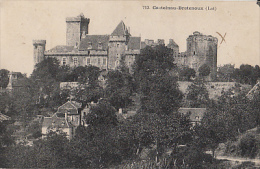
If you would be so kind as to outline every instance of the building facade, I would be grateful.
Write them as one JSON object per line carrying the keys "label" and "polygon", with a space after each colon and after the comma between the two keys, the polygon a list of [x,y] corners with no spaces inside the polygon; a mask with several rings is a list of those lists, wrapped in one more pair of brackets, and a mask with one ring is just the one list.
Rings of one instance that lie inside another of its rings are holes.
{"label": "building facade", "polygon": [[66,45],[59,45],[49,50],[45,51],[46,40],[33,40],[34,52],[34,64],[41,62],[44,58],[51,57],[56,58],[60,63],[60,65],[66,65],[72,67],[90,65],[96,66],[103,70],[114,69],[119,65],[121,58],[124,58],[125,63],[129,68],[133,64],[136,56],[140,54],[141,42],[141,37],[133,37],[122,20],[115,29],[110,35],[88,35],[88,29],[90,21],[90,18],[85,18],[83,14],[76,17],[70,17],[66,18],[67,31],[66,32]]}
{"label": "building facade", "polygon": [[[201,33],[197,31],[196,31],[186,39],[187,43],[187,48],[185,52],[179,52],[179,47],[177,43],[172,39],[169,40],[169,45],[168,43],[167,47],[172,49],[174,59],[174,63],[176,63],[178,67],[179,66],[186,66],[194,69],[198,75],[199,71],[198,71],[201,66],[205,64],[210,68],[210,77],[212,78],[216,77],[217,67],[217,50],[218,40],[217,38],[210,35],[204,35]],[[155,46],[160,44],[164,44],[164,40],[158,38],[157,42],[152,41],[154,40],[145,39],[141,46],[143,48],[146,46]]]}

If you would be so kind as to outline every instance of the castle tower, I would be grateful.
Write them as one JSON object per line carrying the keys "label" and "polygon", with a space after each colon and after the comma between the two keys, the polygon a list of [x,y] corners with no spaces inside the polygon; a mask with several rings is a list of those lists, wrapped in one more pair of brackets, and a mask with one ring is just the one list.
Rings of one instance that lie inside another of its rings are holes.
{"label": "castle tower", "polygon": [[204,35],[197,31],[194,32],[194,33],[187,38],[187,49],[186,53],[188,57],[187,66],[188,66],[194,69],[197,73],[198,75],[198,71],[201,66],[205,64],[209,66],[211,71],[210,76],[213,80],[216,76],[217,66],[217,46],[218,40],[217,38],[210,35]]}
{"label": "castle tower", "polygon": [[33,52],[34,60],[34,64],[36,64],[40,62],[44,59],[44,53],[46,44],[46,40],[33,40],[34,51]]}
{"label": "castle tower", "polygon": [[130,34],[123,21],[121,21],[117,26],[110,36],[109,41],[109,50],[108,65],[108,69],[114,69],[119,66],[121,58],[125,55],[125,52],[127,48],[127,44],[128,44],[130,38]]}
{"label": "castle tower", "polygon": [[67,17],[66,20],[67,27],[66,36],[66,45],[71,46],[78,46],[81,39],[82,38],[84,38],[88,33],[88,27],[90,20],[89,18],[85,18],[83,14],[78,15],[80,16],[74,17]]}

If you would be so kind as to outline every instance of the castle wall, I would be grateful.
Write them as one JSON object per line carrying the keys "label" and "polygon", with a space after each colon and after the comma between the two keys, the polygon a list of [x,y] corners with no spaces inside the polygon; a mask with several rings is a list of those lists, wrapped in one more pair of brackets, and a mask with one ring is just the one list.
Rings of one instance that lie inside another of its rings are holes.
{"label": "castle wall", "polygon": [[[66,54],[62,54],[64,55],[49,55],[46,57],[50,57],[55,58],[59,61],[60,65],[66,65],[72,67],[82,66],[91,65],[98,67],[102,70],[105,69],[106,71],[107,67],[107,55],[78,55],[76,54],[72,55]],[[77,59],[77,63],[76,61]]]}

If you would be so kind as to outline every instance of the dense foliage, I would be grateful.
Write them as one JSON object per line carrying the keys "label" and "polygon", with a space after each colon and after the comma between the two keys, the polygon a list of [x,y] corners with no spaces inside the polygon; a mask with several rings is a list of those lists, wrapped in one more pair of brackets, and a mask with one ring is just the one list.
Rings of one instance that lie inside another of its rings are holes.
{"label": "dense foliage", "polygon": [[[25,168],[84,168],[125,167],[176,168],[218,168],[217,163],[211,156],[204,153],[208,149],[215,151],[219,143],[232,139],[236,139],[237,135],[260,124],[259,108],[260,96],[255,96],[250,101],[244,93],[235,97],[231,90],[227,92],[223,92],[221,97],[216,101],[210,100],[202,77],[196,78],[189,87],[185,103],[183,103],[183,95],[178,88],[177,79],[169,73],[177,67],[173,63],[170,50],[163,45],[154,47],[147,47],[142,50],[141,54],[137,57],[131,74],[122,61],[118,69],[109,71],[104,75],[106,82],[104,86],[100,85],[99,77],[102,72],[96,67],[90,66],[71,68],[64,66],[60,66],[57,60],[49,58],[36,65],[31,77],[21,80],[21,88],[11,94],[5,93],[0,93],[0,111],[17,120],[22,120],[24,125],[35,139],[32,146],[26,146],[26,143],[14,144],[12,137],[6,131],[6,126],[0,123],[0,139],[1,145],[0,160],[0,167]],[[84,120],[88,126],[79,126],[75,132],[75,136],[69,141],[64,133],[49,133],[46,138],[41,139],[39,133],[39,126],[37,122],[32,122],[32,118],[39,114],[45,115],[50,111],[54,112],[56,108],[70,99],[80,102],[84,105],[92,101],[99,102],[91,108]],[[228,81],[239,80],[243,83],[254,84],[259,74],[259,67],[253,67],[244,65],[237,69],[230,65],[219,69],[219,77]],[[200,125],[191,126],[189,115],[178,114],[178,110],[181,105],[197,108],[202,107],[208,109]],[[136,95],[140,96],[140,105],[135,115],[125,119],[123,115],[118,113],[119,108],[129,109],[133,104],[132,98]],[[239,145],[243,153],[257,152],[251,145],[256,142],[255,138],[251,137],[247,139],[241,139]],[[65,81],[78,82],[79,88],[59,90],[59,83]],[[196,72],[192,69],[183,67],[181,75],[184,80],[192,80]],[[200,76],[206,76],[211,72],[207,66],[202,66],[199,71]],[[246,150],[251,147],[250,152]]]}

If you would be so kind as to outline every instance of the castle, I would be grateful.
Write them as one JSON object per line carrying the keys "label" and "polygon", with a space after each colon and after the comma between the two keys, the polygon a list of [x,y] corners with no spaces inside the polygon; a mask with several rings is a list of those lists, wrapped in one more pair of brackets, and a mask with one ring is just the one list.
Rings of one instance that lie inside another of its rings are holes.
{"label": "castle", "polygon": [[[140,54],[140,50],[147,46],[154,46],[162,44],[165,45],[164,39],[159,39],[155,44],[154,40],[145,39],[145,41],[141,43],[141,37],[137,37],[131,36],[129,30],[125,25],[123,21],[121,21],[110,35],[89,35],[88,29],[90,21],[90,18],[85,18],[83,14],[78,15],[80,16],[66,18],[67,29],[66,34],[66,45],[64,46],[59,45],[49,50],[45,51],[46,40],[33,40],[34,52],[34,63],[37,64],[47,57],[54,57],[59,61],[61,65],[67,65],[71,67],[78,66],[93,65],[98,67],[102,70],[112,70],[119,66],[121,58],[124,58],[125,63],[131,70],[131,66],[134,62],[136,57]],[[179,46],[175,43],[173,39],[170,39],[167,47],[172,49],[172,54],[174,58],[174,62],[179,66],[187,66],[194,69],[198,76],[198,71],[201,66],[206,64],[210,68],[211,72],[210,77],[216,77],[217,65],[217,49],[218,39],[210,35],[204,35],[196,31],[187,38],[187,48],[186,52],[179,52]]]}
{"label": "castle", "polygon": [[66,34],[66,45],[64,46],[59,45],[49,50],[45,51],[46,40],[33,40],[34,52],[34,63],[36,64],[40,62],[47,57],[51,57],[55,58],[59,61],[61,65],[66,65],[71,67],[78,66],[92,65],[98,67],[102,70],[115,69],[120,63],[121,58],[124,57],[126,66],[130,67],[134,62],[136,55],[140,54],[141,37],[136,37],[132,36],[122,20],[111,34],[112,35],[88,35],[88,29],[90,21],[90,18],[85,18],[83,14],[76,17],[70,17],[66,18],[67,29]]}

